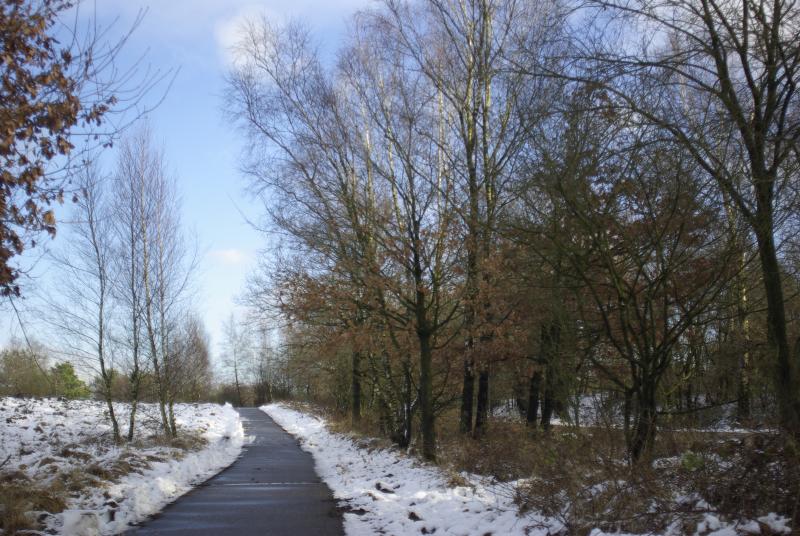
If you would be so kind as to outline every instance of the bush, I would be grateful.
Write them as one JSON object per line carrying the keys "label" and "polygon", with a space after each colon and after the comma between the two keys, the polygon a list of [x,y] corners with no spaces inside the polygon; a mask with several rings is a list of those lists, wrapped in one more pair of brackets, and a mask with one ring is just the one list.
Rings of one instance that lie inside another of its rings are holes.
{"label": "bush", "polygon": [[89,397],[91,393],[89,388],[76,374],[73,366],[70,362],[65,362],[52,367],[50,372],[53,394],[70,399],[84,399]]}
{"label": "bush", "polygon": [[46,396],[52,394],[50,383],[45,371],[48,363],[48,357],[42,352],[34,352],[17,344],[11,346],[0,353],[0,394],[14,396]]}

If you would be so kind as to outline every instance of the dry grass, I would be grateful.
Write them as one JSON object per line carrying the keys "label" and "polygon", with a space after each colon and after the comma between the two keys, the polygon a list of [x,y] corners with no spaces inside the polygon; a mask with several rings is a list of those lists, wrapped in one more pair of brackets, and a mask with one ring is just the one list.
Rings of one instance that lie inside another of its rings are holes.
{"label": "dry grass", "polygon": [[[685,533],[694,534],[704,512],[711,512],[728,520],[753,519],[772,511],[787,516],[798,526],[798,508],[800,504],[800,458],[795,447],[780,436],[767,434],[734,435],[693,432],[662,432],[652,455],[653,463],[642,463],[632,466],[625,462],[624,439],[619,431],[597,428],[554,427],[548,434],[526,428],[523,422],[492,419],[487,433],[480,441],[458,434],[455,419],[442,422],[439,460],[451,473],[465,471],[493,477],[500,481],[521,480],[516,492],[516,499],[522,511],[534,511],[559,520],[566,526],[565,534],[584,536],[596,527],[608,532],[648,533],[665,531],[671,524],[680,523]],[[770,535],[769,527],[762,525],[761,534]],[[693,498],[680,502],[679,497]]]}
{"label": "dry grass", "polygon": [[[38,484],[31,481],[24,471],[24,466],[0,474],[0,528],[3,534],[13,534],[23,531],[42,531],[45,527],[44,523],[49,514],[55,514],[64,510],[70,497],[76,497],[89,490],[103,488],[133,472],[142,472],[155,462],[162,462],[169,458],[181,459],[187,452],[199,450],[206,445],[206,441],[200,434],[183,431],[179,438],[171,439],[159,437],[137,442],[133,449],[123,449],[115,459],[96,462],[94,456],[83,450],[80,444],[67,444],[58,450],[58,457],[44,457],[36,463],[37,478],[49,474],[45,484]],[[113,445],[109,444],[97,451],[106,453]],[[65,466],[61,465],[65,459],[71,461]]]}
{"label": "dry grass", "polygon": [[25,530],[38,530],[42,529],[43,514],[60,512],[66,507],[66,497],[63,489],[58,486],[40,487],[25,479],[9,478],[5,474],[3,480],[0,484],[0,526],[4,534],[13,534]]}

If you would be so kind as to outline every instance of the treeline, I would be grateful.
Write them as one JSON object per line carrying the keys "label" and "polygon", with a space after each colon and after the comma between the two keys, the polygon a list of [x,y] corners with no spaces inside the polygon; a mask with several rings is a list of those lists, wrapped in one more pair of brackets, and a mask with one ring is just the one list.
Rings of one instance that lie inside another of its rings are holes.
{"label": "treeline", "polygon": [[91,394],[91,388],[77,376],[73,365],[69,362],[63,362],[51,365],[51,361],[41,348],[30,349],[23,347],[19,342],[15,341],[8,347],[0,352],[0,396],[42,396],[61,397],[69,399],[77,399],[88,398]]}
{"label": "treeline", "polygon": [[797,204],[800,110],[796,88],[800,63],[800,9],[795,4],[685,0],[581,3],[502,0],[388,0],[353,17],[346,43],[331,61],[322,56],[309,30],[298,24],[276,26],[263,19],[249,22],[229,81],[227,107],[250,141],[246,168],[265,206],[269,230],[280,237],[280,254],[252,279],[248,295],[253,311],[283,318],[287,362],[295,389],[371,423],[403,447],[419,432],[423,457],[436,458],[436,418],[457,412],[461,433],[482,436],[494,406],[512,399],[531,425],[548,429],[555,416],[578,425],[587,400],[604,404],[611,424],[622,428],[630,460],[646,459],[666,418],[717,406],[729,411],[730,424],[776,426],[794,438],[800,437],[800,385],[798,381]]}
{"label": "treeline", "polygon": [[[12,340],[0,353],[0,396],[25,397],[54,397],[70,399],[106,399],[107,384],[99,373],[87,379],[85,374],[79,374],[71,361],[65,361],[61,352],[51,351],[34,341],[30,347],[17,340]],[[177,387],[176,402],[203,402],[219,399],[222,388],[215,385],[205,359],[197,359],[201,367]],[[111,399],[115,402],[132,402],[132,391],[130,373],[124,370],[112,369],[109,374]],[[138,401],[154,403],[158,401],[157,383],[153,373],[148,371],[139,375]],[[94,364],[82,357],[76,360],[82,372],[94,370]]]}
{"label": "treeline", "polygon": [[268,325],[255,318],[238,319],[232,314],[224,324],[220,360],[223,373],[215,397],[219,402],[228,402],[236,406],[260,406],[278,399],[292,398],[296,386],[292,379],[285,356],[275,351],[272,331]]}

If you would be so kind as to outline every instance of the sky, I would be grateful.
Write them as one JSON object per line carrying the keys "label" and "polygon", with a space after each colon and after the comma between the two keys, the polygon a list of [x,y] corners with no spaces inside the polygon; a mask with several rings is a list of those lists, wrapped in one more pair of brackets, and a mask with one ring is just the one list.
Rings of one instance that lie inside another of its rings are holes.
{"label": "sky", "polygon": [[[240,26],[248,17],[263,15],[276,22],[299,19],[310,25],[324,54],[335,50],[343,36],[348,20],[357,9],[370,6],[371,0],[82,0],[82,16],[95,15],[101,26],[111,27],[110,36],[120,35],[132,26],[141,11],[145,16],[126,44],[119,62],[122,69],[142,57],[141,68],[178,72],[162,103],[148,115],[148,120],[156,142],[163,147],[168,169],[176,179],[183,209],[181,216],[185,229],[198,243],[199,260],[195,283],[194,307],[204,321],[212,340],[212,352],[218,351],[224,321],[234,312],[242,314],[237,302],[266,238],[247,223],[261,218],[263,211],[246,194],[247,178],[241,173],[238,163],[245,141],[233,125],[229,124],[222,111],[225,73],[231,68],[232,54],[229,48],[235,44]],[[4,306],[0,316],[0,343],[21,335],[15,315]],[[27,315],[24,302],[20,307],[29,336],[45,333],[46,327],[37,325],[35,315]],[[47,261],[40,261],[32,272],[42,281],[48,278]],[[69,233],[61,233],[46,246],[56,249]],[[112,148],[102,158],[107,167],[115,160]],[[149,99],[154,101],[164,92],[153,91]]]}

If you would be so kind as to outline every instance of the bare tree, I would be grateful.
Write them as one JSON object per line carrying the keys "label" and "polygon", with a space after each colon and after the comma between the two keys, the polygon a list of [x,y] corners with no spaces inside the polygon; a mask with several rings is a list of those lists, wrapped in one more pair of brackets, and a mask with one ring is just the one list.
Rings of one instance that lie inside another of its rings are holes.
{"label": "bare tree", "polygon": [[63,252],[51,255],[61,274],[57,298],[48,300],[48,308],[50,320],[64,336],[65,350],[70,358],[75,359],[99,373],[101,393],[106,403],[115,441],[121,440],[119,425],[112,398],[112,390],[116,373],[111,345],[110,326],[113,320],[113,305],[112,294],[115,275],[113,271],[112,252],[111,212],[106,195],[106,182],[96,165],[90,165],[83,170],[78,184],[79,192],[69,227],[70,239]]}
{"label": "bare tree", "polygon": [[[465,344],[460,426],[462,432],[471,432],[474,426],[476,433],[481,433],[485,426],[489,407],[489,379],[492,356],[488,355],[496,326],[507,314],[495,315],[490,296],[494,276],[486,263],[498,254],[498,221],[510,200],[509,182],[514,175],[522,146],[527,140],[526,122],[535,121],[547,85],[530,79],[513,67],[522,54],[534,50],[540,53],[559,37],[561,24],[556,2],[533,3],[514,0],[470,0],[462,3],[446,0],[411,3],[387,0],[384,10],[372,14],[381,23],[380,31],[390,31],[394,37],[385,44],[397,48],[413,59],[413,68],[420,69],[437,90],[444,117],[435,140],[456,182],[452,190],[442,194],[455,197],[450,208],[462,218],[466,259],[466,289],[464,318]],[[477,407],[473,409],[476,372],[478,380]]]}
{"label": "bare tree", "polygon": [[129,441],[133,441],[138,404],[140,399],[142,378],[146,370],[142,345],[143,325],[143,309],[144,299],[142,287],[142,271],[140,263],[142,244],[139,220],[141,213],[139,191],[143,188],[139,184],[150,171],[151,164],[148,159],[146,144],[141,136],[125,139],[120,147],[117,164],[114,175],[113,201],[116,271],[117,275],[114,294],[123,312],[120,323],[121,332],[119,336],[121,344],[128,349],[130,358],[129,369],[129,378],[131,406],[127,437]]}
{"label": "bare tree", "polygon": [[243,406],[245,399],[243,395],[243,389],[247,383],[246,373],[249,365],[252,361],[252,341],[246,325],[239,324],[232,313],[223,326],[224,335],[223,358],[224,365],[232,376],[237,398],[237,406]]}
{"label": "bare tree", "polygon": [[162,153],[153,147],[149,131],[145,128],[130,142],[137,158],[132,169],[126,169],[122,180],[128,181],[127,193],[134,198],[129,202],[135,211],[131,232],[135,237],[136,245],[132,271],[137,275],[135,292],[140,299],[141,322],[149,359],[155,378],[160,411],[165,434],[174,437],[177,432],[173,409],[176,393],[177,355],[174,351],[172,338],[181,317],[194,262],[189,256],[180,227],[178,200],[173,179],[168,178]]}

